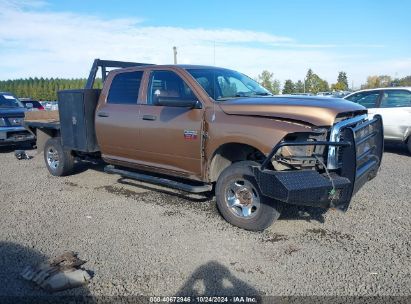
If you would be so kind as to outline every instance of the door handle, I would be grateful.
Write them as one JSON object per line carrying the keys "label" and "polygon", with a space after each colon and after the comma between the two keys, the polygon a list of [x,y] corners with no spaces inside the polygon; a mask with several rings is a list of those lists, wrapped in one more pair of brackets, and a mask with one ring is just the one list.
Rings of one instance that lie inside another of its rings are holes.
{"label": "door handle", "polygon": [[98,115],[100,117],[109,117],[109,114],[105,112],[98,112],[97,116]]}
{"label": "door handle", "polygon": [[157,119],[157,116],[153,115],[143,115],[143,120],[154,121]]}

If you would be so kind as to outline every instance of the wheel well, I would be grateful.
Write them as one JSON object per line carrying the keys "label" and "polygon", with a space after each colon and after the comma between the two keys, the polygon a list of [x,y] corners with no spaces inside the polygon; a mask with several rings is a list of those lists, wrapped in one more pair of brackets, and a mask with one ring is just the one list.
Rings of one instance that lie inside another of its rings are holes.
{"label": "wheel well", "polygon": [[228,143],[221,146],[216,150],[210,163],[209,170],[209,180],[214,183],[218,178],[222,171],[233,163],[240,161],[248,160],[252,160],[258,162],[262,162],[265,157],[263,153],[257,149],[251,146],[246,144],[236,143]]}
{"label": "wheel well", "polygon": [[48,139],[56,137],[58,137],[60,134],[59,130],[50,129],[46,128],[39,128],[35,129],[36,140],[37,150],[40,152],[42,152],[46,143]]}

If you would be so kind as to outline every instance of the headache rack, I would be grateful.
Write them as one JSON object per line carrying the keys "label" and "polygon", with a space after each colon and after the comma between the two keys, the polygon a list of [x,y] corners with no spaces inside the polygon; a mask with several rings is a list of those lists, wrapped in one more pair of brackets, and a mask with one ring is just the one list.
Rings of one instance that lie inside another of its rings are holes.
{"label": "headache rack", "polygon": [[101,68],[102,80],[103,84],[106,79],[109,72],[108,68],[109,69],[114,68],[125,68],[139,66],[151,65],[153,64],[143,63],[131,62],[121,61],[107,60],[95,59],[93,63],[92,67],[90,71],[89,76],[85,85],[84,89],[92,89],[97,75],[98,69]]}

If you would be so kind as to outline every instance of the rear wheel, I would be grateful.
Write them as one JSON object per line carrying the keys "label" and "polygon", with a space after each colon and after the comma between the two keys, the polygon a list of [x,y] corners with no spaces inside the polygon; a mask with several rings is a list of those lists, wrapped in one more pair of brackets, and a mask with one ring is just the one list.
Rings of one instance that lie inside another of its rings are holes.
{"label": "rear wheel", "polygon": [[74,166],[74,158],[70,151],[65,151],[62,146],[61,140],[58,136],[57,138],[50,138],[46,143],[44,149],[44,157],[47,168],[52,175],[57,176],[65,176],[71,174]]}
{"label": "rear wheel", "polygon": [[216,198],[218,208],[224,218],[230,223],[246,230],[259,231],[263,230],[270,226],[273,222],[279,218],[282,205],[278,202],[273,201],[262,195],[251,167],[259,164],[251,161],[242,161],[233,164],[225,169],[221,174],[217,181],[216,188]]}
{"label": "rear wheel", "polygon": [[408,139],[407,143],[407,147],[410,155],[411,153],[411,135]]}

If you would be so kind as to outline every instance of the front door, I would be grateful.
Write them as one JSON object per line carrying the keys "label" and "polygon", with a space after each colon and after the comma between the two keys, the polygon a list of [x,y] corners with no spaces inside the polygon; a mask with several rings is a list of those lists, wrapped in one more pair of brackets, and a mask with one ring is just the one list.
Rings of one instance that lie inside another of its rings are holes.
{"label": "front door", "polygon": [[147,94],[147,104],[140,104],[141,118],[141,149],[140,153],[143,164],[152,167],[160,168],[175,171],[177,175],[182,175],[188,177],[197,177],[201,176],[202,124],[203,118],[203,109],[193,109],[185,107],[169,106],[162,106],[158,104],[159,99],[177,102],[181,100],[198,100],[189,85],[176,73],[170,70],[153,70],[150,74],[148,83]]}
{"label": "front door", "polygon": [[368,110],[369,117],[371,120],[375,113],[376,115],[376,110],[378,106],[379,101],[381,97],[381,91],[379,90],[373,90],[369,91],[362,91],[351,95],[346,98],[348,100],[359,104],[367,108]]}
{"label": "front door", "polygon": [[407,90],[396,89],[384,90],[379,107],[373,111],[375,114],[379,114],[383,117],[384,131],[384,135],[385,139],[400,141],[404,141],[408,130],[411,128],[411,92]]}
{"label": "front door", "polygon": [[109,91],[107,93],[107,97],[105,102],[100,102],[96,112],[96,133],[98,141],[103,157],[116,160],[128,162],[134,162],[138,160],[138,155],[140,140],[139,135],[140,131],[139,120],[139,110],[138,99],[141,81],[143,76],[143,71],[128,71],[115,74],[112,79]]}

